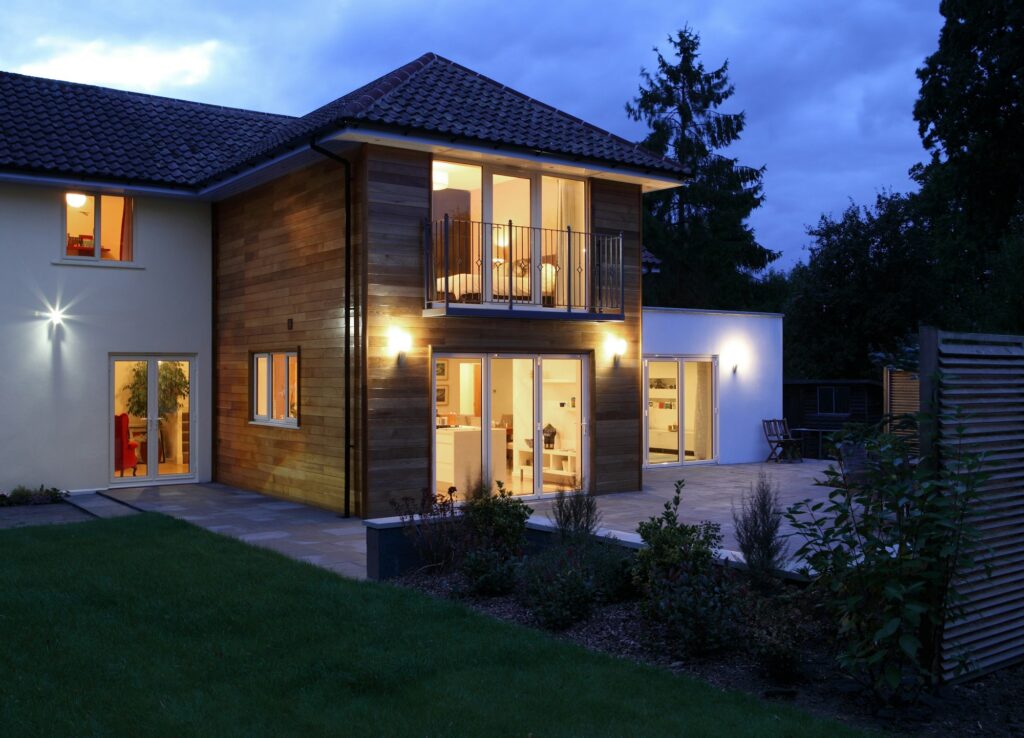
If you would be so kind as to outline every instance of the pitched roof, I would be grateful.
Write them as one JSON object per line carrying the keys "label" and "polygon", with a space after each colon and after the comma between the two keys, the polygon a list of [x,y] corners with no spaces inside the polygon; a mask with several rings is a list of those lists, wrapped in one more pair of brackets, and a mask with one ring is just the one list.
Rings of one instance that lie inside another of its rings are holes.
{"label": "pitched roof", "polygon": [[192,187],[233,164],[246,149],[293,118],[16,74],[0,71],[0,169],[28,173],[106,179],[154,185]]}
{"label": "pitched roof", "polygon": [[300,118],[230,108],[0,72],[0,169],[44,174],[77,176],[196,188],[345,127],[415,132],[449,141],[458,139],[681,178],[684,168],[641,147],[507,87],[431,52]]}

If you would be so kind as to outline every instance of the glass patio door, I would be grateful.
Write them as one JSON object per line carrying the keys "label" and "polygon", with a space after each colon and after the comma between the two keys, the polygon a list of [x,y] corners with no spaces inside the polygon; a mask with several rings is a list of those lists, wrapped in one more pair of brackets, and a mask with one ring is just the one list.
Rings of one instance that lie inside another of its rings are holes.
{"label": "glass patio door", "polygon": [[434,360],[433,391],[434,395],[433,470],[435,492],[442,495],[453,486],[460,497],[480,483],[494,485],[499,482],[515,495],[530,496],[584,488],[587,465],[587,432],[585,358],[575,356],[517,355],[449,355],[437,355]]}
{"label": "glass patio door", "polygon": [[189,476],[193,473],[192,441],[193,433],[192,394],[193,360],[188,357],[112,357],[111,364],[111,445],[112,479],[117,482],[140,481]]}
{"label": "glass patio door", "polygon": [[714,461],[717,457],[716,439],[717,405],[715,378],[717,371],[717,358],[651,358],[644,361],[644,383],[646,395],[645,419],[646,461],[648,465],[670,465],[684,463]]}

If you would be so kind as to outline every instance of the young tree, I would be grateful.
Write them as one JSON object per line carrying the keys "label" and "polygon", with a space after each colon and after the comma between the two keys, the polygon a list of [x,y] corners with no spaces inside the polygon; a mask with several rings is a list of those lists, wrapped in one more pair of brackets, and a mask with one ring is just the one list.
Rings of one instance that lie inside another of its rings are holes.
{"label": "young tree", "polygon": [[685,307],[745,307],[754,301],[758,284],[755,275],[780,255],[759,244],[746,219],[761,204],[763,168],[746,167],[719,153],[739,138],[746,121],[743,113],[723,113],[719,109],[735,92],[728,78],[728,62],[709,72],[700,59],[700,36],[686,26],[668,39],[673,53],[669,59],[656,49],[658,67],[653,74],[642,69],[639,95],[625,107],[630,118],[647,123],[650,132],[643,144],[652,150],[676,160],[689,170],[691,179],[684,188],[645,196],[645,246],[662,260],[661,273],[646,275],[645,300],[650,304]]}

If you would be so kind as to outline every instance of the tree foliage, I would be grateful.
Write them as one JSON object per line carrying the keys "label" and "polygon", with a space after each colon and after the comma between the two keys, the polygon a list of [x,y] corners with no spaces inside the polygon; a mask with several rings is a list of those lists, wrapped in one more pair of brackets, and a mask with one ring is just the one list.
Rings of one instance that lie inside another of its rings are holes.
{"label": "tree foliage", "polygon": [[661,273],[645,275],[645,299],[648,304],[685,307],[741,307],[751,301],[759,283],[752,273],[763,269],[779,255],[758,243],[746,219],[763,201],[762,180],[764,169],[743,166],[720,152],[739,139],[745,124],[745,113],[725,113],[719,109],[735,92],[728,75],[728,61],[709,71],[700,59],[700,36],[686,26],[668,39],[672,53],[667,57],[656,48],[657,66],[653,73],[642,69],[638,96],[625,107],[631,119],[646,122],[650,131],[643,145],[682,164],[692,175],[686,186],[645,196],[645,246],[662,260]]}

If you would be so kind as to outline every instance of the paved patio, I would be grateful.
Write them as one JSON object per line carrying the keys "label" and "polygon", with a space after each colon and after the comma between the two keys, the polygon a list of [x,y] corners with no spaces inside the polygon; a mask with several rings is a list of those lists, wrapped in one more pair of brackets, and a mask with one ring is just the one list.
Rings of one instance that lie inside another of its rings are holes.
{"label": "paved patio", "polygon": [[[343,519],[335,513],[214,483],[115,489],[105,492],[105,496],[139,510],[162,513],[219,533],[355,578],[366,578],[365,530],[361,519]],[[661,512],[665,501],[671,499],[676,479],[686,479],[680,517],[687,522],[711,520],[722,525],[723,549],[737,550],[731,514],[732,507],[757,479],[759,473],[764,470],[779,488],[781,503],[786,506],[809,497],[825,498],[827,491],[813,483],[822,476],[828,462],[806,461],[801,464],[753,464],[654,469],[645,471],[643,491],[600,496],[598,505],[603,514],[602,527],[623,534],[635,533],[638,522]],[[547,515],[552,505],[551,499],[531,502],[536,514]],[[792,532],[785,522],[783,532]]]}
{"label": "paved patio", "polygon": [[366,577],[366,553],[364,528],[361,519],[343,519],[335,513],[305,505],[281,500],[215,483],[189,485],[173,485],[116,489],[105,492],[106,496],[140,510],[160,513],[184,520],[208,530],[281,553],[291,558],[317,565],[348,577],[362,579]]}
{"label": "paved patio", "polygon": [[[621,533],[635,533],[639,522],[662,512],[664,503],[673,497],[675,480],[684,479],[686,483],[680,507],[680,519],[690,523],[708,520],[719,523],[722,528],[724,550],[738,550],[732,517],[732,505],[739,507],[742,495],[748,492],[763,470],[778,488],[781,505],[785,507],[808,498],[827,499],[828,489],[815,485],[816,480],[824,478],[824,472],[830,461],[806,460],[802,463],[759,463],[728,465],[703,465],[649,469],[644,472],[643,491],[605,495],[598,497],[598,504],[603,516],[602,527]],[[553,504],[549,499],[531,504],[537,513],[547,514]],[[793,534],[792,528],[783,520],[783,534]],[[799,545],[795,539],[790,545],[790,551],[794,552]]]}
{"label": "paved patio", "polygon": [[35,505],[23,505],[0,508],[0,530],[39,525],[43,525],[82,522],[93,519],[91,515],[65,502]]}

